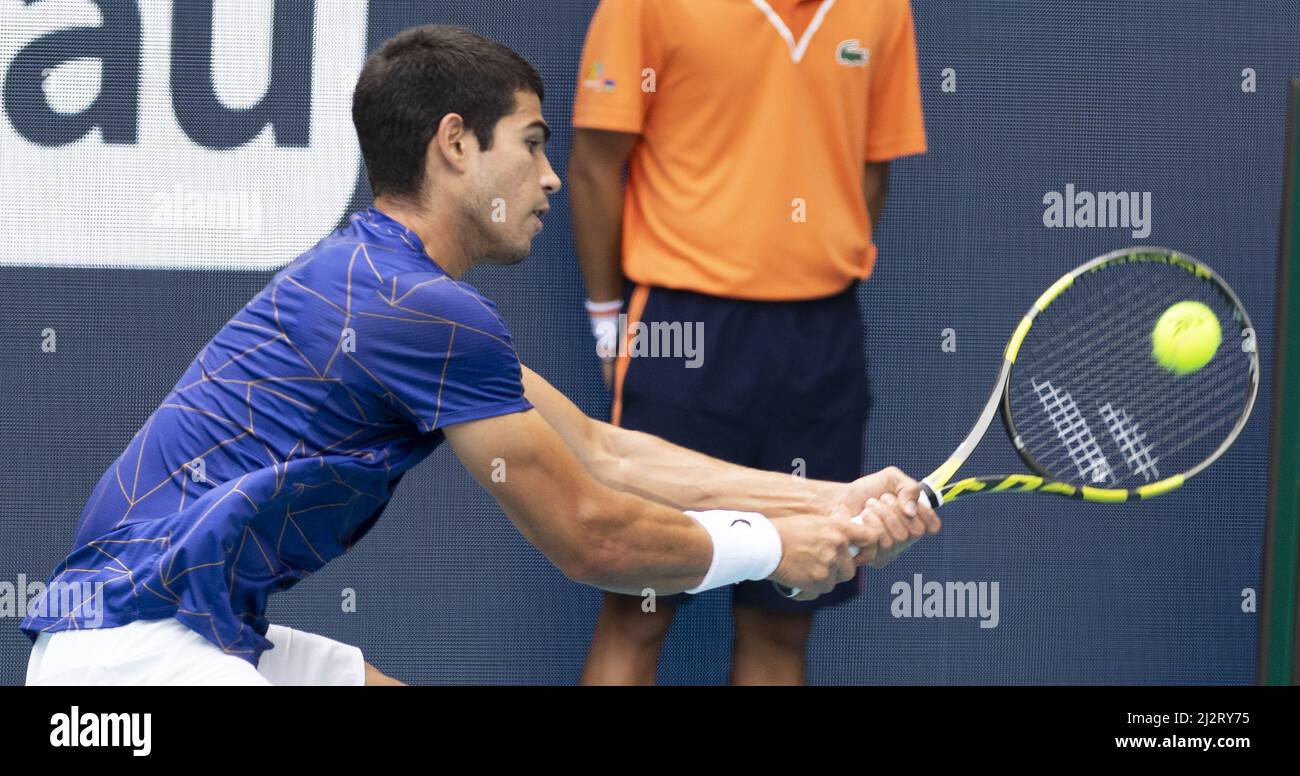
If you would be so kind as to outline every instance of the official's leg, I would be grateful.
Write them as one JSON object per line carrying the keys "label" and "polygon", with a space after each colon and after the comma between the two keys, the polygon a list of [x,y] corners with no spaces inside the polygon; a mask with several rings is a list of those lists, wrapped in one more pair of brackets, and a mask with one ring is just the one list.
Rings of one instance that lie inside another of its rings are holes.
{"label": "official's leg", "polygon": [[[678,329],[707,337],[707,346],[693,360],[685,353],[620,359],[616,373],[612,423],[653,434],[679,445],[732,462],[752,466],[756,464],[761,437],[734,422],[731,411],[752,398],[751,384],[735,376],[738,370],[747,368],[738,340],[743,340],[748,329],[734,301],[657,288],[637,287],[628,303],[628,330],[633,330],[638,322],[677,324]],[[606,593],[581,681],[585,684],[653,684],[659,655],[678,606],[689,601],[689,595],[655,596],[652,611],[641,597]],[[697,348],[706,345],[697,338],[691,341]]]}
{"label": "official's leg", "polygon": [[731,684],[736,685],[801,685],[806,683],[805,658],[806,645],[813,621],[814,611],[780,612],[735,604],[733,608],[734,634]]}
{"label": "official's leg", "polygon": [[664,641],[675,617],[676,603],[656,600],[654,612],[643,610],[643,598],[606,592],[581,679],[583,685],[654,685],[658,658]]}
{"label": "official's leg", "polygon": [[[857,478],[862,472],[864,423],[870,406],[861,319],[855,289],[827,299],[770,306],[754,329],[767,343],[764,393],[773,402],[764,412],[771,420],[759,467],[817,479],[847,482]],[[734,622],[732,680],[734,684],[803,684],[806,680],[806,647],[815,612],[857,596],[863,575],[860,570],[857,576],[812,602],[794,602],[780,596],[769,582],[750,582],[737,585],[733,596]]]}

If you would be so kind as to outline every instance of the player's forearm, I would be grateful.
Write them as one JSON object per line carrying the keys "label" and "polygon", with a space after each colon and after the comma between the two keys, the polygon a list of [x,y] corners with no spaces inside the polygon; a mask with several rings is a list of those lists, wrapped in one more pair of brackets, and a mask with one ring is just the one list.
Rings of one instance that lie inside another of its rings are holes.
{"label": "player's forearm", "polygon": [[639,496],[678,509],[728,509],[759,512],[771,518],[800,513],[825,513],[842,495],[843,484],[809,479],[790,474],[762,471],[732,464],[673,444],[654,436],[600,423],[584,462],[597,479],[610,488]]}
{"label": "player's forearm", "polygon": [[771,517],[801,512],[824,513],[843,497],[843,485],[797,478],[786,474],[763,472],[729,464],[669,443],[656,437],[624,429],[591,419],[541,376],[524,367],[525,394],[588,471],[605,486],[680,509],[729,509],[760,512]]}
{"label": "player's forearm", "polygon": [[621,268],[621,226],[623,211],[623,186],[621,178],[621,164],[575,152],[569,167],[569,177],[572,223],[580,266],[589,298],[595,301],[619,300],[623,295],[624,279]]}
{"label": "player's forearm", "polygon": [[579,581],[614,592],[639,595],[648,587],[658,594],[669,594],[691,589],[703,580],[713,558],[713,544],[707,532],[694,520],[675,509],[603,488],[605,496],[588,504],[579,520],[587,541]]}
{"label": "player's forearm", "polygon": [[662,593],[693,589],[704,581],[715,557],[708,527],[680,511],[618,492],[595,480],[568,445],[586,449],[594,432],[580,412],[532,371],[527,373],[540,405],[550,411],[555,422],[570,435],[566,442],[538,411],[512,413],[447,427],[447,436],[458,459],[501,506],[520,532],[572,580],[620,592],[638,593],[648,586]]}

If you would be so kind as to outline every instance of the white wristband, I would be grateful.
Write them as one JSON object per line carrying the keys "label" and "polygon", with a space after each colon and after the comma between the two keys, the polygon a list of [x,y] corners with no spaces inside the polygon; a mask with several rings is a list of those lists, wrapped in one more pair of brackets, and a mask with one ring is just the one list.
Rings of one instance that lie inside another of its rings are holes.
{"label": "white wristband", "polygon": [[589,299],[585,301],[585,307],[588,313],[593,314],[601,314],[616,313],[620,311],[623,303],[621,299],[617,299],[604,302],[595,302]]}
{"label": "white wristband", "polygon": [[712,563],[705,577],[696,587],[685,592],[693,594],[742,581],[765,579],[775,571],[782,557],[781,541],[776,529],[766,517],[758,513],[723,510],[685,512],[709,532],[713,548]]}
{"label": "white wristband", "polygon": [[590,318],[593,336],[596,340],[597,353],[604,361],[611,361],[617,354],[618,321],[622,303],[621,299],[607,302],[594,302],[586,300],[585,305]]}

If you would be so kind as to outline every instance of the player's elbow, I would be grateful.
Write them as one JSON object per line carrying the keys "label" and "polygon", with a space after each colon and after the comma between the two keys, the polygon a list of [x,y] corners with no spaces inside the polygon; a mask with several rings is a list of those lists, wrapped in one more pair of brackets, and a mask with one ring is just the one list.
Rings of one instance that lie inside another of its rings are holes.
{"label": "player's elbow", "polygon": [[623,580],[628,551],[623,539],[625,532],[618,515],[617,498],[599,493],[583,498],[579,503],[575,523],[575,540],[560,568],[570,580],[605,589],[618,588]]}

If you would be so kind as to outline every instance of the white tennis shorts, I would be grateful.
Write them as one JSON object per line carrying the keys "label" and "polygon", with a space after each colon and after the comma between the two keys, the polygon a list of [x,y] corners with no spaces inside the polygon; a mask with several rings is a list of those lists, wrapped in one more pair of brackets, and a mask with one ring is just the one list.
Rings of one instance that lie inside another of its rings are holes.
{"label": "white tennis shorts", "polygon": [[265,636],[275,647],[263,653],[256,668],[248,661],[225,652],[174,618],[139,620],[120,627],[72,630],[40,634],[32,648],[26,679],[26,685],[364,685],[365,663],[360,649],[321,636],[271,624]]}

